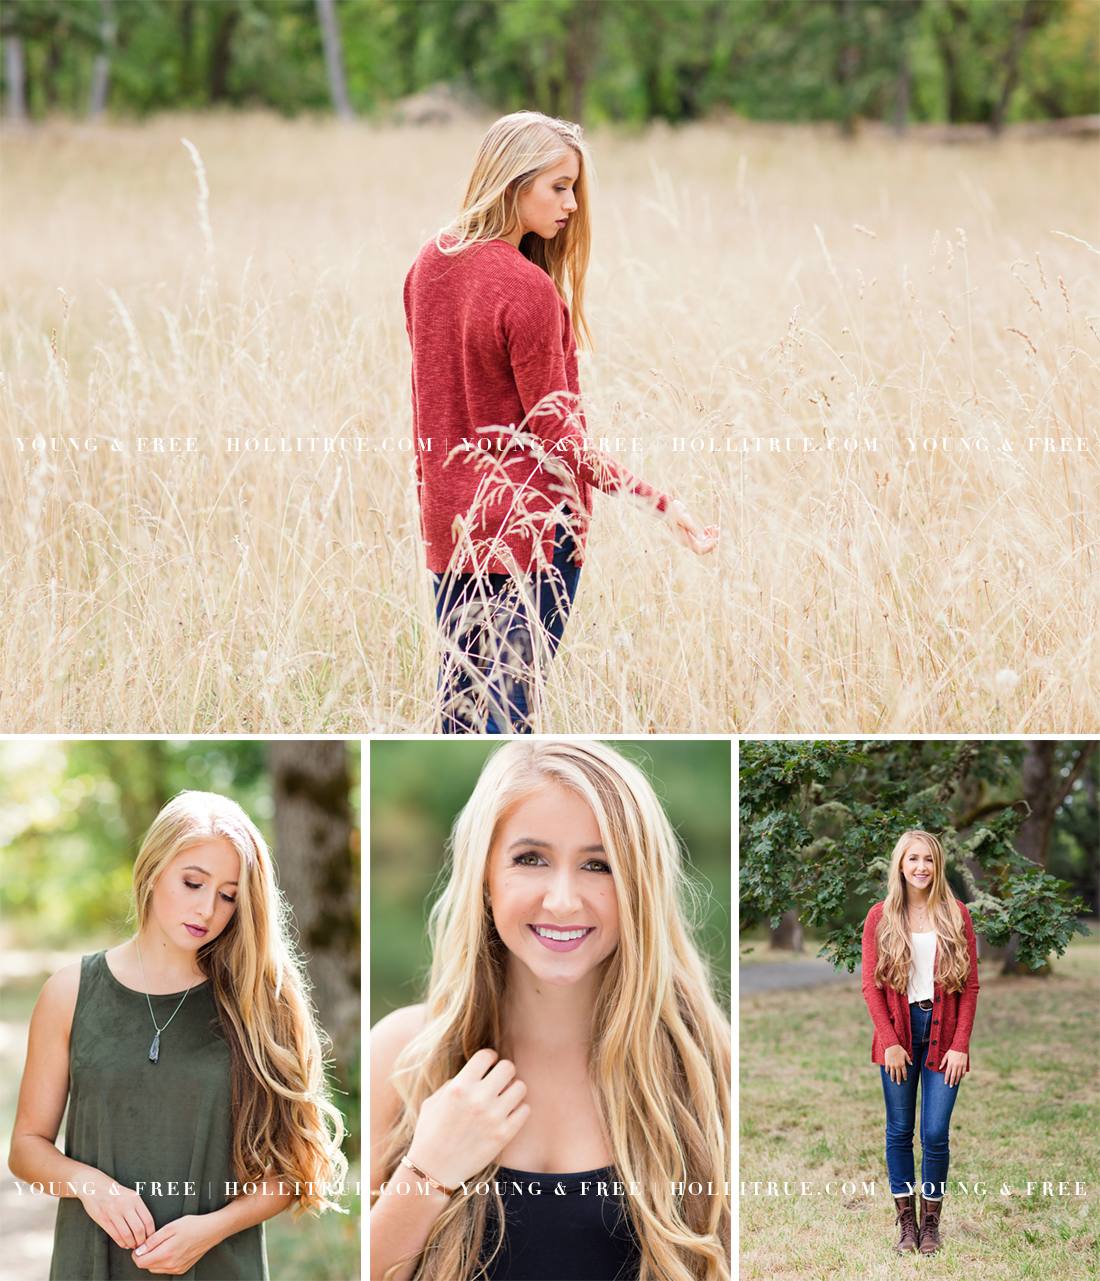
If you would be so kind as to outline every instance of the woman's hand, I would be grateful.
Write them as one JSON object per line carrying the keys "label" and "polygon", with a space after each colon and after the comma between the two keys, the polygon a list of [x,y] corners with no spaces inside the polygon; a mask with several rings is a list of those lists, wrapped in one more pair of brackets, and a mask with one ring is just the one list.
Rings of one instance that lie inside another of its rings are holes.
{"label": "woman's hand", "polygon": [[964,1053],[948,1050],[945,1056],[945,1083],[949,1086],[954,1086],[962,1080],[968,1061],[968,1055]]}
{"label": "woman's hand", "polygon": [[704,554],[713,550],[717,545],[719,537],[719,526],[702,527],[694,519],[680,500],[675,499],[666,510],[665,516],[674,537],[683,545],[697,554]]}
{"label": "woman's hand", "polygon": [[151,1213],[137,1192],[119,1184],[101,1173],[96,1180],[86,1180],[82,1183],[79,1198],[87,1213],[120,1247],[132,1250],[142,1245],[156,1230]]}
{"label": "woman's hand", "polygon": [[186,1215],[167,1224],[149,1237],[132,1255],[134,1265],[157,1274],[179,1275],[187,1271],[220,1240],[204,1220],[210,1216],[198,1215]]}
{"label": "woman's hand", "polygon": [[422,1104],[408,1155],[410,1162],[452,1191],[490,1163],[515,1136],[530,1115],[530,1106],[523,1101],[527,1086],[515,1078],[515,1066],[507,1060],[499,1060],[495,1050],[478,1050],[457,1074]]}
{"label": "woman's hand", "polygon": [[894,1083],[904,1082],[907,1078],[907,1071],[906,1064],[912,1064],[912,1058],[899,1043],[886,1049],[884,1057],[886,1069]]}

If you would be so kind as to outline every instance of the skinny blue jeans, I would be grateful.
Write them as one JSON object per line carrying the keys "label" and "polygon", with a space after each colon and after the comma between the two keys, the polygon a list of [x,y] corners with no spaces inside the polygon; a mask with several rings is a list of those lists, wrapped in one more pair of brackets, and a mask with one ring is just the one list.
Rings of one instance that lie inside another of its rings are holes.
{"label": "skinny blue jeans", "polygon": [[507,574],[432,574],[437,618],[444,642],[437,685],[442,694],[442,733],[532,733],[532,708],[537,693],[540,659],[551,660],[559,645],[578,587],[580,568],[574,561],[575,542],[566,525],[556,527],[553,561],[545,571],[531,575],[521,584]]}
{"label": "skinny blue jeans", "polygon": [[895,1083],[884,1066],[880,1065],[886,1110],[886,1160],[892,1195],[897,1197],[915,1194],[913,1142],[918,1081],[921,1095],[920,1138],[922,1151],[921,1194],[931,1199],[943,1197],[949,1168],[949,1129],[951,1115],[959,1087],[946,1085],[945,1073],[931,1070],[926,1063],[932,1029],[940,1026],[932,1021],[939,1016],[937,1008],[922,1010],[916,1002],[909,1006],[912,1035],[912,1063],[906,1065],[906,1081]]}

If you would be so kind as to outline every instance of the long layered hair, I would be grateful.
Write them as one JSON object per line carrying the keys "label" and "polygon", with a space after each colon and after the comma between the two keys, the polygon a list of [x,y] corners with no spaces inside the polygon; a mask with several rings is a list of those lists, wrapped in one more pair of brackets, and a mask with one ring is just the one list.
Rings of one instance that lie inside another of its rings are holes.
{"label": "long layered hair", "polygon": [[911,830],[902,834],[892,852],[886,897],[876,934],[878,958],[874,975],[875,985],[881,988],[887,986],[900,993],[907,991],[913,959],[907,915],[909,886],[902,873],[902,861],[911,844],[924,844],[933,855],[933,872],[926,908],[930,924],[937,936],[936,959],[934,980],[948,992],[960,992],[966,984],[970,967],[969,952],[962,913],[946,879],[944,852],[938,839],[925,831]]}
{"label": "long layered hair", "polygon": [[[504,815],[517,801],[549,783],[568,789],[592,807],[611,866],[618,906],[619,945],[606,961],[595,1002],[588,1070],[619,1179],[641,1184],[643,1196],[624,1198],[641,1248],[640,1281],[718,1281],[729,1277],[730,1026],[712,995],[710,976],[686,928],[684,901],[690,895],[676,838],[649,782],[638,768],[601,743],[514,740],[491,756],[452,831],[447,886],[431,913],[432,962],[423,1029],[399,1055],[392,1080],[402,1103],[385,1147],[384,1163],[388,1178],[410,1144],[421,1105],[480,1048],[501,1045],[508,952],[493,924],[485,893],[489,855]],[[482,1275],[482,1260],[501,1247],[504,1209],[494,1187],[496,1241],[487,1241],[488,1197],[456,1195],[435,1224],[418,1264],[417,1279],[468,1281]],[[492,1183],[500,1162],[494,1161],[474,1178]],[[692,1195],[691,1184],[701,1185],[706,1195]]]}
{"label": "long layered hair", "polygon": [[344,1125],[328,1094],[319,1029],[308,995],[308,981],[288,934],[289,908],[277,887],[270,852],[258,829],[237,802],[212,792],[184,791],[162,808],[143,841],[133,870],[133,913],[139,934],[147,923],[153,889],[161,873],[181,850],[213,840],[227,841],[240,857],[236,910],[224,930],[197,953],[197,964],[210,981],[232,1062],[232,1165],[238,1182],[259,1182],[270,1168],[273,1177],[302,1186],[294,1218],[306,1210],[341,1209],[325,1193],[343,1184],[347,1166],[340,1147]]}
{"label": "long layered hair", "polygon": [[508,235],[519,223],[518,201],[520,194],[530,189],[536,177],[571,151],[576,155],[580,169],[572,190],[577,204],[563,229],[550,241],[530,231],[521,238],[519,251],[549,274],[560,296],[569,306],[578,341],[591,349],[592,343],[584,311],[585,282],[590,252],[591,234],[588,193],[593,174],[590,156],[579,125],[528,110],[501,117],[492,125],[479,145],[458,217],[437,235],[436,244],[443,253],[454,254],[481,243]]}

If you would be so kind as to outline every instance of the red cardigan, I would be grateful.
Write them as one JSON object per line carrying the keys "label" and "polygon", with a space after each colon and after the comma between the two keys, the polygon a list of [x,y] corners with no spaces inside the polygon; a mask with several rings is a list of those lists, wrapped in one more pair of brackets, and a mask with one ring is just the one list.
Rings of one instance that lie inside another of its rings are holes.
{"label": "red cardigan", "polygon": [[[552,561],[554,530],[564,503],[572,510],[577,563],[581,563],[592,508],[591,489],[635,494],[663,513],[671,500],[589,445],[579,398],[576,345],[569,312],[549,276],[505,239],[476,244],[454,255],[442,254],[433,239],[423,246],[406,279],[403,291],[407,328],[412,348],[412,392],[417,488],[429,571],[530,572]],[[485,429],[522,424],[522,431],[539,441],[508,449],[509,440]],[[469,536],[455,556],[457,518],[463,518]],[[545,465],[546,454],[565,466]],[[483,451],[486,439],[498,447]]]}
{"label": "red cardigan", "polygon": [[[970,959],[969,975],[963,990],[957,993],[946,993],[939,982],[934,983],[934,1011],[926,1062],[932,1071],[945,1071],[944,1056],[949,1049],[968,1055],[965,1071],[969,1071],[969,1040],[972,1031],[979,987],[977,961],[976,939],[967,906],[956,900],[962,914]],[[878,957],[875,933],[885,904],[879,902],[870,909],[864,925],[862,947],[862,990],[875,1027],[870,1061],[885,1066],[885,1050],[899,1043],[912,1058],[912,1040],[907,993],[898,993],[888,986],[884,989],[875,986],[874,975]]]}

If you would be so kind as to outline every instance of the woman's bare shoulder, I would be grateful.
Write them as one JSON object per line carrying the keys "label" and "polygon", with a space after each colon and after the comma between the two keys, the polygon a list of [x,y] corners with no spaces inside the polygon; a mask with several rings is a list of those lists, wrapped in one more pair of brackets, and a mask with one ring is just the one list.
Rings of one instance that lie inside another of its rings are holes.
{"label": "woman's bare shoulder", "polygon": [[370,1047],[372,1070],[380,1067],[389,1068],[412,1038],[424,1027],[426,1020],[426,1007],[424,1003],[396,1009],[381,1019],[372,1027],[370,1034]]}
{"label": "woman's bare shoulder", "polygon": [[61,1026],[67,1034],[71,1026],[79,994],[82,967],[79,961],[60,968],[43,984],[35,1009],[35,1016],[48,1021],[51,1026]]}
{"label": "woman's bare shoulder", "polygon": [[425,1005],[415,1005],[393,1011],[373,1026],[370,1035],[370,1126],[372,1138],[372,1188],[378,1186],[377,1180],[385,1177],[385,1171],[376,1168],[385,1148],[386,1138],[400,1110],[400,1100],[392,1080],[394,1065],[400,1053],[414,1036],[423,1028],[425,1021]]}

